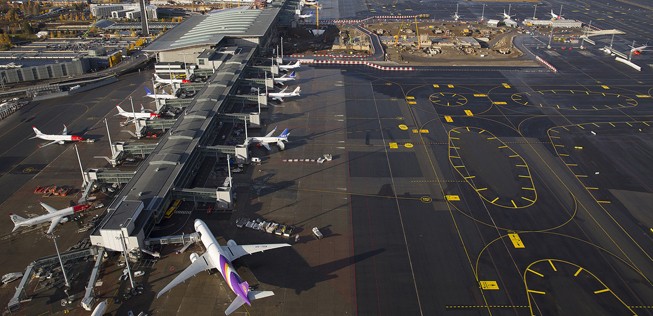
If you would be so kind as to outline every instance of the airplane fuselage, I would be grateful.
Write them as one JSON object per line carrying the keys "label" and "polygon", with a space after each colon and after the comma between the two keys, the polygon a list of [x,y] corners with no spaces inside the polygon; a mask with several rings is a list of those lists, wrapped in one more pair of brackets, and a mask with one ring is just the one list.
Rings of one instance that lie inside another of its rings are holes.
{"label": "airplane fuselage", "polygon": [[37,138],[45,140],[54,141],[64,142],[68,141],[72,141],[76,142],[77,141],[83,141],[84,139],[83,137],[75,135],[57,135],[41,134],[36,136]]}
{"label": "airplane fuselage", "polygon": [[[233,267],[230,261],[222,254],[218,243],[213,235],[203,221],[196,219],[194,225],[196,230],[200,235],[201,242],[203,243],[210,258],[217,266],[218,271],[220,272],[230,289],[238,296],[243,298],[248,305],[251,305],[248,296],[249,288],[241,288],[242,280]],[[201,258],[196,260],[202,260]]]}
{"label": "airplane fuselage", "polygon": [[54,218],[59,217],[63,217],[71,215],[75,213],[81,212],[87,209],[89,206],[81,204],[83,205],[78,205],[71,207],[65,208],[52,213],[49,213],[28,219],[17,224],[17,226],[32,226],[47,222]]}

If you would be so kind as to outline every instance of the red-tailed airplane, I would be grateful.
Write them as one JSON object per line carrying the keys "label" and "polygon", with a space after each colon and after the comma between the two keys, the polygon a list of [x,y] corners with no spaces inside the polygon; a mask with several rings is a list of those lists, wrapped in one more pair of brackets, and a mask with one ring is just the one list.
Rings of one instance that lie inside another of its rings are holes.
{"label": "red-tailed airplane", "polygon": [[46,234],[51,234],[58,223],[64,223],[68,221],[68,216],[84,211],[91,206],[87,204],[82,204],[58,210],[44,203],[40,202],[41,206],[49,213],[47,214],[27,219],[14,214],[10,214],[10,218],[15,226],[12,232],[23,226],[31,226],[40,224],[49,221],[51,222],[50,226]]}
{"label": "red-tailed airplane", "polygon": [[54,144],[63,144],[66,142],[77,142],[86,140],[82,137],[77,135],[69,135],[65,124],[61,135],[51,134],[44,134],[34,126],[32,127],[36,135],[30,138],[31,139],[37,138],[50,141],[52,142],[41,145],[40,147],[48,146]]}
{"label": "red-tailed airplane", "polygon": [[646,45],[641,45],[643,46],[635,47],[631,46],[631,48],[630,52],[636,55],[638,55],[643,54],[641,53],[645,51],[649,51],[651,50],[647,49],[650,46]]}

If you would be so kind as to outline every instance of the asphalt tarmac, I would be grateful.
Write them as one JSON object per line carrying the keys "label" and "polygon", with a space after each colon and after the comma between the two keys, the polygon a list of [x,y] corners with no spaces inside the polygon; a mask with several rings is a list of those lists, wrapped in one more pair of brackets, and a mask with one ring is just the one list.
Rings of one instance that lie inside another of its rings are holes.
{"label": "asphalt tarmac", "polygon": [[[233,214],[212,214],[184,209],[162,225],[165,232],[191,232],[190,218],[203,218],[222,243],[234,238],[239,244],[290,242],[294,247],[247,257],[235,262],[243,279],[263,290],[274,290],[275,295],[242,308],[238,313],[257,315],[307,314],[330,315],[439,315],[451,313],[467,315],[650,315],[653,300],[652,219],[647,208],[653,200],[650,183],[651,129],[653,122],[650,68],[638,73],[591,48],[580,54],[577,48],[563,50],[560,44],[546,50],[539,40],[524,40],[527,47],[559,69],[559,73],[516,68],[430,68],[409,72],[384,72],[359,66],[343,67],[303,67],[297,72],[303,96],[270,106],[261,136],[276,126],[292,129],[286,151],[250,148],[262,162],[233,177],[238,200]],[[43,181],[80,182],[71,146],[39,148],[27,141],[32,123],[49,132],[69,121],[69,130],[98,138],[100,142],[79,145],[84,165],[104,165],[91,157],[108,151],[100,119],[111,112],[113,104],[140,89],[146,74],[135,74],[110,89],[86,93],[71,107],[92,112],[85,118],[68,111],[63,102],[46,103],[59,110],[29,105],[25,114],[13,115],[8,134],[0,139],[11,150],[3,156],[9,164],[0,180],[0,186],[9,191],[1,208],[12,209],[37,203],[31,187]],[[189,314],[210,315],[220,314],[234,298],[219,275],[200,274],[157,300],[155,294],[189,264],[188,253],[204,251],[196,245],[183,255],[174,255],[175,246],[161,248],[164,258],[146,269],[146,295],[111,305],[109,311],[120,316],[130,310],[154,312],[163,315]],[[36,257],[53,253],[36,231],[3,240],[5,272],[18,271]],[[261,218],[298,226],[299,241],[235,227],[236,217]],[[111,267],[102,278],[111,281],[97,291],[102,298],[115,298],[127,285],[114,281],[122,268]],[[61,248],[67,248],[81,238],[71,223],[62,226]],[[334,160],[319,164],[310,160],[331,153]],[[0,303],[4,304],[14,291],[1,289]],[[326,237],[318,240],[311,235],[311,228],[318,227]],[[45,310],[53,306],[59,296],[52,296]],[[16,175],[16,170],[24,170],[41,173]],[[526,12],[527,5],[519,5],[516,12]],[[5,220],[0,228],[10,230],[10,223]]]}

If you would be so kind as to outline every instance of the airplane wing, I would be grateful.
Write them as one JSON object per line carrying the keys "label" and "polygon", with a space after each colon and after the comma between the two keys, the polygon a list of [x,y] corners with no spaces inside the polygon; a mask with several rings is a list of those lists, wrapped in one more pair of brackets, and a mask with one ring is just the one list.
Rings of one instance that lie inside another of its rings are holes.
{"label": "airplane wing", "polygon": [[268,143],[264,142],[261,142],[260,144],[265,147],[269,152],[271,149]]}
{"label": "airplane wing", "polygon": [[198,258],[189,266],[176,277],[157,294],[157,298],[159,297],[177,285],[185,281],[198,273],[206,270],[215,268],[215,266],[210,259],[207,252]]}
{"label": "airplane wing", "polygon": [[51,145],[55,144],[59,142],[60,141],[56,140],[54,141],[40,145],[40,149],[41,148]]}
{"label": "airplane wing", "polygon": [[277,127],[274,128],[274,129],[264,136],[267,137],[271,137],[274,133],[276,131]]}
{"label": "airplane wing", "polygon": [[40,205],[49,213],[54,213],[58,211],[58,210],[42,202],[40,202]]}
{"label": "airplane wing", "polygon": [[288,247],[292,245],[285,243],[280,243],[278,244],[261,244],[245,245],[225,246],[221,246],[221,252],[227,256],[230,261],[235,260],[243,256],[274,249],[284,247]]}
{"label": "airplane wing", "polygon": [[64,216],[59,216],[51,219],[51,223],[47,232],[47,234],[52,234],[53,231],[56,227],[61,221],[63,217]]}

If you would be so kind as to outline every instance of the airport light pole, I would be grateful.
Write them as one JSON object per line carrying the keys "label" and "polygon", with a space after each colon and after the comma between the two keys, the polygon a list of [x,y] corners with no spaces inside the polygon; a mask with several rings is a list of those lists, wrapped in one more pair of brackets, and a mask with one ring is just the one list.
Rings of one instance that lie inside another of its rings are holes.
{"label": "airport light pole", "polygon": [[533,19],[536,19],[536,16],[537,4],[534,5],[534,10]]}
{"label": "airport light pole", "polygon": [[[86,181],[84,173],[84,171],[80,157],[78,149],[76,144],[75,143],[74,147],[77,157],[80,169],[80,173],[81,171],[83,181],[82,186],[85,187],[86,185]],[[105,120],[106,122],[106,119]]]}
{"label": "airport light pole", "polygon": [[482,11],[481,21],[484,21],[484,14],[485,8],[485,4],[483,4]]}
{"label": "airport light pole", "polygon": [[48,235],[51,237],[54,243],[55,248],[59,261],[62,271],[64,277],[65,285],[68,288],[70,288],[70,284],[67,277],[64,266],[58,247],[56,240],[57,236],[53,234]]}
{"label": "airport light pole", "polygon": [[551,28],[549,39],[547,47],[547,49],[551,49],[551,44],[553,33],[553,28],[554,30],[553,23],[552,23],[550,24]]}

